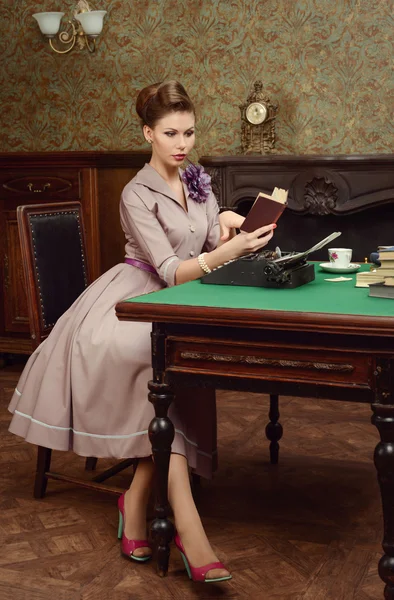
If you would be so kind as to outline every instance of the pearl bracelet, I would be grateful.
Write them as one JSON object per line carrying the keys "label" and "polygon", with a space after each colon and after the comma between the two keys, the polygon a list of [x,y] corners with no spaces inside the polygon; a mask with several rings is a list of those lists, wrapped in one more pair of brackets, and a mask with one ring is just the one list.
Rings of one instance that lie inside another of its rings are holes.
{"label": "pearl bracelet", "polygon": [[208,266],[204,258],[206,253],[203,253],[199,255],[197,259],[198,261],[198,263],[202,271],[207,274],[211,273],[211,269]]}

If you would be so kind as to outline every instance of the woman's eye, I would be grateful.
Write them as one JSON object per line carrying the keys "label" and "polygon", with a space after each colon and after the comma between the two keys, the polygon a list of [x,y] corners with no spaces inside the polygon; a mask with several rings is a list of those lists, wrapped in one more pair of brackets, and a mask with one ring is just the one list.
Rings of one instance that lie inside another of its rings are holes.
{"label": "woman's eye", "polygon": [[168,137],[172,137],[176,134],[173,132],[165,132],[165,136],[166,134]]}
{"label": "woman's eye", "polygon": [[190,131],[185,134],[187,135],[185,136],[190,137],[194,135],[194,131]]}

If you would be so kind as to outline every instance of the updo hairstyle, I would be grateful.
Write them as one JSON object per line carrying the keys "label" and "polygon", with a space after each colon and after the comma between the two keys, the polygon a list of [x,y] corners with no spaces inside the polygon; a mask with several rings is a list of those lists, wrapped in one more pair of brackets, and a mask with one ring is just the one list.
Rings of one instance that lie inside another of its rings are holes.
{"label": "updo hairstyle", "polygon": [[146,87],[139,92],[136,103],[136,111],[141,120],[142,124],[152,128],[154,127],[158,120],[170,113],[177,112],[189,112],[195,114],[194,106],[183,86],[178,82],[174,80],[156,83]]}

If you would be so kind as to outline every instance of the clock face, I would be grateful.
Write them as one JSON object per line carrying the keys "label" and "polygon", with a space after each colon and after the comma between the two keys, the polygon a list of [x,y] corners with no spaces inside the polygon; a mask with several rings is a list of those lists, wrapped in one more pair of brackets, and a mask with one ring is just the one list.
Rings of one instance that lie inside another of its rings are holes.
{"label": "clock face", "polygon": [[254,125],[258,125],[264,122],[267,116],[267,109],[265,105],[259,102],[252,102],[246,110],[246,117],[249,122]]}

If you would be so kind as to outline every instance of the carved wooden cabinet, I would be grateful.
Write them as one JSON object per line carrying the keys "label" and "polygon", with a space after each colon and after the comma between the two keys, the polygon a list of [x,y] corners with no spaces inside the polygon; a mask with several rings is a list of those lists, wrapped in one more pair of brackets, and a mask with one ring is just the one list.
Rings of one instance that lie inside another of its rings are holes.
{"label": "carved wooden cabinet", "polygon": [[89,152],[0,154],[0,353],[31,353],[31,348],[23,269],[20,250],[16,213],[17,205],[78,200],[82,203],[86,231],[87,253],[93,279],[124,258],[124,236],[119,223],[119,201],[121,190],[150,157],[146,154],[129,152],[121,153]]}
{"label": "carved wooden cabinet", "polygon": [[[363,261],[379,245],[394,245],[394,154],[383,155],[293,156],[287,155],[203,157],[199,160],[211,175],[214,191],[222,208],[226,207],[246,214],[259,191],[271,193],[275,186],[289,190],[288,207],[281,217],[271,245],[279,245],[282,250],[305,250],[334,231],[341,231],[342,235],[336,241],[336,246],[352,248],[354,261]],[[310,257],[316,260],[327,259],[327,249],[323,249]]]}

